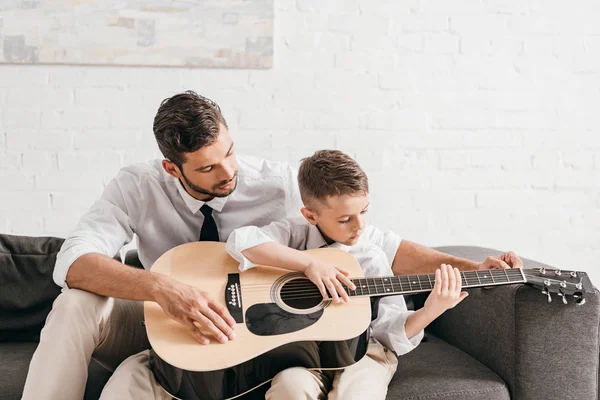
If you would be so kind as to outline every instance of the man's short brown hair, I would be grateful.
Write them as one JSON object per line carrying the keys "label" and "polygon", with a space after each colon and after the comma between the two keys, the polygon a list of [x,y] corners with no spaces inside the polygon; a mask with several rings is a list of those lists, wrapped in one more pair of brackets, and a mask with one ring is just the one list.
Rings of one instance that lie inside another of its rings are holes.
{"label": "man's short brown hair", "polygon": [[315,200],[321,202],[326,202],[327,198],[331,196],[368,194],[368,177],[356,161],[344,153],[338,150],[321,150],[314,153],[312,156],[302,159],[298,174],[298,181],[301,197],[305,205],[313,204]]}
{"label": "man's short brown hair", "polygon": [[180,167],[185,161],[185,153],[190,153],[215,142],[218,137],[220,124],[227,125],[219,106],[211,100],[192,91],[187,91],[165,99],[161,104],[155,116],[153,128],[158,147],[165,157]]}

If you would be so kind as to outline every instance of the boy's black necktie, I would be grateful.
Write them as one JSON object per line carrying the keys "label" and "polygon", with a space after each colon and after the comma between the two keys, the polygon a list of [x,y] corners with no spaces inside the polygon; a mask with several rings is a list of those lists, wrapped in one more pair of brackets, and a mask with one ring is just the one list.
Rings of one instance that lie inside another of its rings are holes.
{"label": "boy's black necktie", "polygon": [[219,236],[217,226],[215,221],[212,215],[212,208],[205,203],[200,210],[204,216],[204,221],[201,230],[199,241],[212,241],[219,242]]}

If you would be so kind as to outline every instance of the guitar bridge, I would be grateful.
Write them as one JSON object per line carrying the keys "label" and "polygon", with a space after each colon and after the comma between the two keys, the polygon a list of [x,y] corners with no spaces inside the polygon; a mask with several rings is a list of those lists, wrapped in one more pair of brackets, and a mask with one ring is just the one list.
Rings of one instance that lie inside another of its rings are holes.
{"label": "guitar bridge", "polygon": [[230,313],[234,319],[238,323],[244,323],[242,301],[241,288],[239,276],[239,273],[235,273],[233,274],[228,274],[228,280],[225,291],[225,295],[226,305]]}

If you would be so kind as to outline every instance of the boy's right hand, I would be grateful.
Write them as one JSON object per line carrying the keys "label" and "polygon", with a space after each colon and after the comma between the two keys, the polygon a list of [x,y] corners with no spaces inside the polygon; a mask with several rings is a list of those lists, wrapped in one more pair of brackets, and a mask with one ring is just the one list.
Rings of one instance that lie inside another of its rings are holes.
{"label": "boy's right hand", "polygon": [[352,290],[357,289],[349,278],[349,272],[332,264],[326,262],[316,258],[314,258],[309,265],[303,272],[318,288],[325,300],[329,298],[327,291],[338,304],[340,301],[340,296],[345,303],[349,300],[348,295],[344,289],[342,283]]}
{"label": "boy's right hand", "polygon": [[451,265],[442,264],[440,269],[436,270],[434,287],[432,291],[425,302],[424,307],[437,316],[441,315],[445,311],[455,306],[468,296],[468,293],[462,291],[462,281],[460,271],[456,268],[453,269]]}

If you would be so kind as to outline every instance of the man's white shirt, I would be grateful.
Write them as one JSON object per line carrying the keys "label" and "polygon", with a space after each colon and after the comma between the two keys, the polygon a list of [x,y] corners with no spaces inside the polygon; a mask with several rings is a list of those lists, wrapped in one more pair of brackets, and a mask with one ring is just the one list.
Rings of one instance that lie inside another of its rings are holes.
{"label": "man's white shirt", "polygon": [[[353,255],[361,266],[365,277],[393,276],[390,266],[396,251],[387,254],[382,248],[377,246],[367,237],[363,235],[357,244],[349,247],[339,243],[327,244],[317,227],[310,224],[303,218],[296,217],[274,222],[264,227],[248,226],[237,229],[230,235],[227,241],[227,249],[231,256],[240,263],[239,270],[244,271],[256,266],[243,255],[243,251],[267,242],[276,242],[298,250],[307,250],[326,247],[337,248],[348,252]],[[384,297],[380,300],[377,318],[371,322],[372,337],[388,348],[393,350],[397,355],[406,354],[417,346],[423,338],[423,330],[409,340],[404,329],[407,318],[413,311],[408,311],[402,295]],[[395,241],[399,245],[400,239],[397,235],[388,232],[388,241]],[[371,232],[375,229],[371,227],[367,231]],[[390,243],[389,250],[393,247]]]}
{"label": "man's white shirt", "polygon": [[[81,218],[76,227],[66,239],[57,257],[53,277],[58,286],[65,287],[68,270],[76,259],[85,254],[98,253],[113,257],[136,236],[139,258],[145,268],[150,269],[154,262],[165,252],[181,244],[198,241],[204,217],[200,211],[205,202],[196,199],[187,193],[179,180],[166,173],[161,164],[161,159],[138,164],[123,168],[107,186],[101,196]],[[219,233],[220,241],[225,242],[233,230],[248,225],[263,226],[288,217],[299,216],[302,204],[297,185],[297,171],[286,163],[268,161],[261,158],[238,156],[237,160],[239,167],[237,188],[229,197],[215,198],[206,203],[214,209],[213,214]],[[401,240],[393,233],[370,228],[365,234],[388,255],[390,265]]]}

